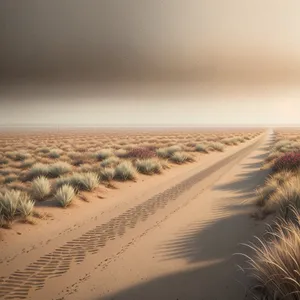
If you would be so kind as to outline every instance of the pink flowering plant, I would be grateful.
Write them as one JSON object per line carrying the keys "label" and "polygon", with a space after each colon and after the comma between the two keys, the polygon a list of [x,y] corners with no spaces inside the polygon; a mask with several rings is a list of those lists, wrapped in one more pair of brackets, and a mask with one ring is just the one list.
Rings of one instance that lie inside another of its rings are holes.
{"label": "pink flowering plant", "polygon": [[300,166],[300,152],[295,152],[291,153],[288,153],[276,159],[273,165],[273,171],[276,172],[284,170],[292,170],[290,171],[297,170]]}
{"label": "pink flowering plant", "polygon": [[139,148],[135,148],[129,151],[126,156],[128,158],[142,159],[146,159],[153,158],[157,156],[156,151],[155,150],[149,147],[137,147]]}

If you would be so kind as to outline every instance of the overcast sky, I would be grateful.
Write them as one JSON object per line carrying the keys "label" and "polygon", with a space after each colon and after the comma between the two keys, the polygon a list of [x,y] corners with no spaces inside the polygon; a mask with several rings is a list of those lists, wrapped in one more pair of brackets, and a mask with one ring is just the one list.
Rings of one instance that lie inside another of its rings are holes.
{"label": "overcast sky", "polygon": [[[299,123],[299,100],[300,93],[296,87],[300,78],[300,2],[296,0],[152,0],[54,0],[50,1],[32,0],[2,0],[0,4],[0,73],[2,80],[15,79],[14,83],[0,85],[0,124],[77,124],[81,125],[126,124],[242,124]],[[107,90],[106,84],[96,83],[100,75],[112,79],[108,74],[122,77],[132,75],[136,79],[152,71],[157,77],[166,70],[171,71],[164,80],[168,81],[168,76],[176,77],[178,81],[176,85],[168,84],[164,92],[135,83],[130,92],[121,90],[117,85]],[[199,82],[196,89],[186,86],[176,91],[181,79],[190,80],[199,73],[213,80],[218,77],[218,83],[207,88]],[[259,87],[241,88],[240,78],[260,83]],[[74,76],[77,80],[73,87],[64,88],[63,81]],[[41,86],[41,79],[51,75],[53,82],[48,86]],[[216,87],[223,84],[222,79],[230,83],[230,88],[224,90]],[[93,79],[94,85],[90,87],[85,83]]]}

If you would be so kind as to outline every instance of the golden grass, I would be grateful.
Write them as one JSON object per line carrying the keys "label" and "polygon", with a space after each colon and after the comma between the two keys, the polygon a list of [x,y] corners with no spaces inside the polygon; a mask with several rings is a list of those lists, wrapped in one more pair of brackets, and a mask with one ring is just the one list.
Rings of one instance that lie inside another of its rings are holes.
{"label": "golden grass", "polygon": [[257,283],[256,290],[260,292],[261,299],[296,300],[300,299],[300,216],[298,210],[294,208],[292,208],[294,215],[294,221],[289,220],[287,221],[281,218],[275,224],[267,233],[267,238],[262,240],[257,238],[258,242],[257,244],[251,243],[248,245],[253,251],[253,256],[247,256],[250,268],[249,273],[256,279]]}
{"label": "golden grass", "polygon": [[[45,200],[64,184],[71,184],[76,190],[92,190],[100,184],[99,179],[105,181],[105,185],[109,184],[113,186],[112,180],[135,180],[139,173],[150,174],[158,174],[175,165],[171,161],[180,164],[187,161],[193,161],[193,156],[197,155],[196,144],[208,144],[208,140],[221,145],[221,139],[240,137],[240,142],[250,136],[254,137],[260,131],[246,130],[242,131],[236,130],[226,132],[216,131],[212,132],[177,130],[179,131],[141,132],[100,132],[89,132],[79,133],[65,132],[13,134],[3,134],[0,138],[0,191],[7,192],[13,191],[30,193],[37,200]],[[166,153],[150,161],[138,160],[128,156],[128,152],[139,147],[150,147],[156,153],[156,149]],[[43,182],[36,180],[40,176],[46,177]]]}

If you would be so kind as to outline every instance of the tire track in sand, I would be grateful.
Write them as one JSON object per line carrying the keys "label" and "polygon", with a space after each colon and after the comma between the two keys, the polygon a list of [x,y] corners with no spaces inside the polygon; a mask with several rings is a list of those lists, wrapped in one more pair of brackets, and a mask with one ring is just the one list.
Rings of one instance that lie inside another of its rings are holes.
{"label": "tire track in sand", "polygon": [[109,241],[125,234],[126,231],[136,227],[138,223],[146,220],[158,210],[165,208],[169,201],[174,201],[181,195],[203,179],[217,171],[228,164],[252,151],[260,144],[263,138],[259,140],[243,149],[218,162],[206,169],[201,171],[161,193],[157,194],[140,204],[133,207],[106,223],[97,226],[77,238],[67,242],[63,245],[57,248],[52,252],[41,257],[27,266],[23,271],[17,270],[9,276],[0,278],[0,298],[7,299],[26,299],[31,290],[38,290],[44,287],[46,281],[52,278],[61,276],[70,270],[72,263],[80,264],[88,254],[94,254],[99,252]]}

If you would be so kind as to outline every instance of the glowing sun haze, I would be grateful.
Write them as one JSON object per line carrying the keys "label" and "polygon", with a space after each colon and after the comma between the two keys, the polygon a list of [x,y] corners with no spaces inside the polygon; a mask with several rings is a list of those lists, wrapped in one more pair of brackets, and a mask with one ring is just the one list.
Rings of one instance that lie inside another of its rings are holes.
{"label": "glowing sun haze", "polygon": [[300,89],[298,89],[300,76],[300,2],[296,0],[152,0],[67,0],[63,1],[17,0],[3,0],[0,4],[0,36],[1,40],[0,59],[0,125],[98,125],[241,125],[298,124],[300,119]]}

